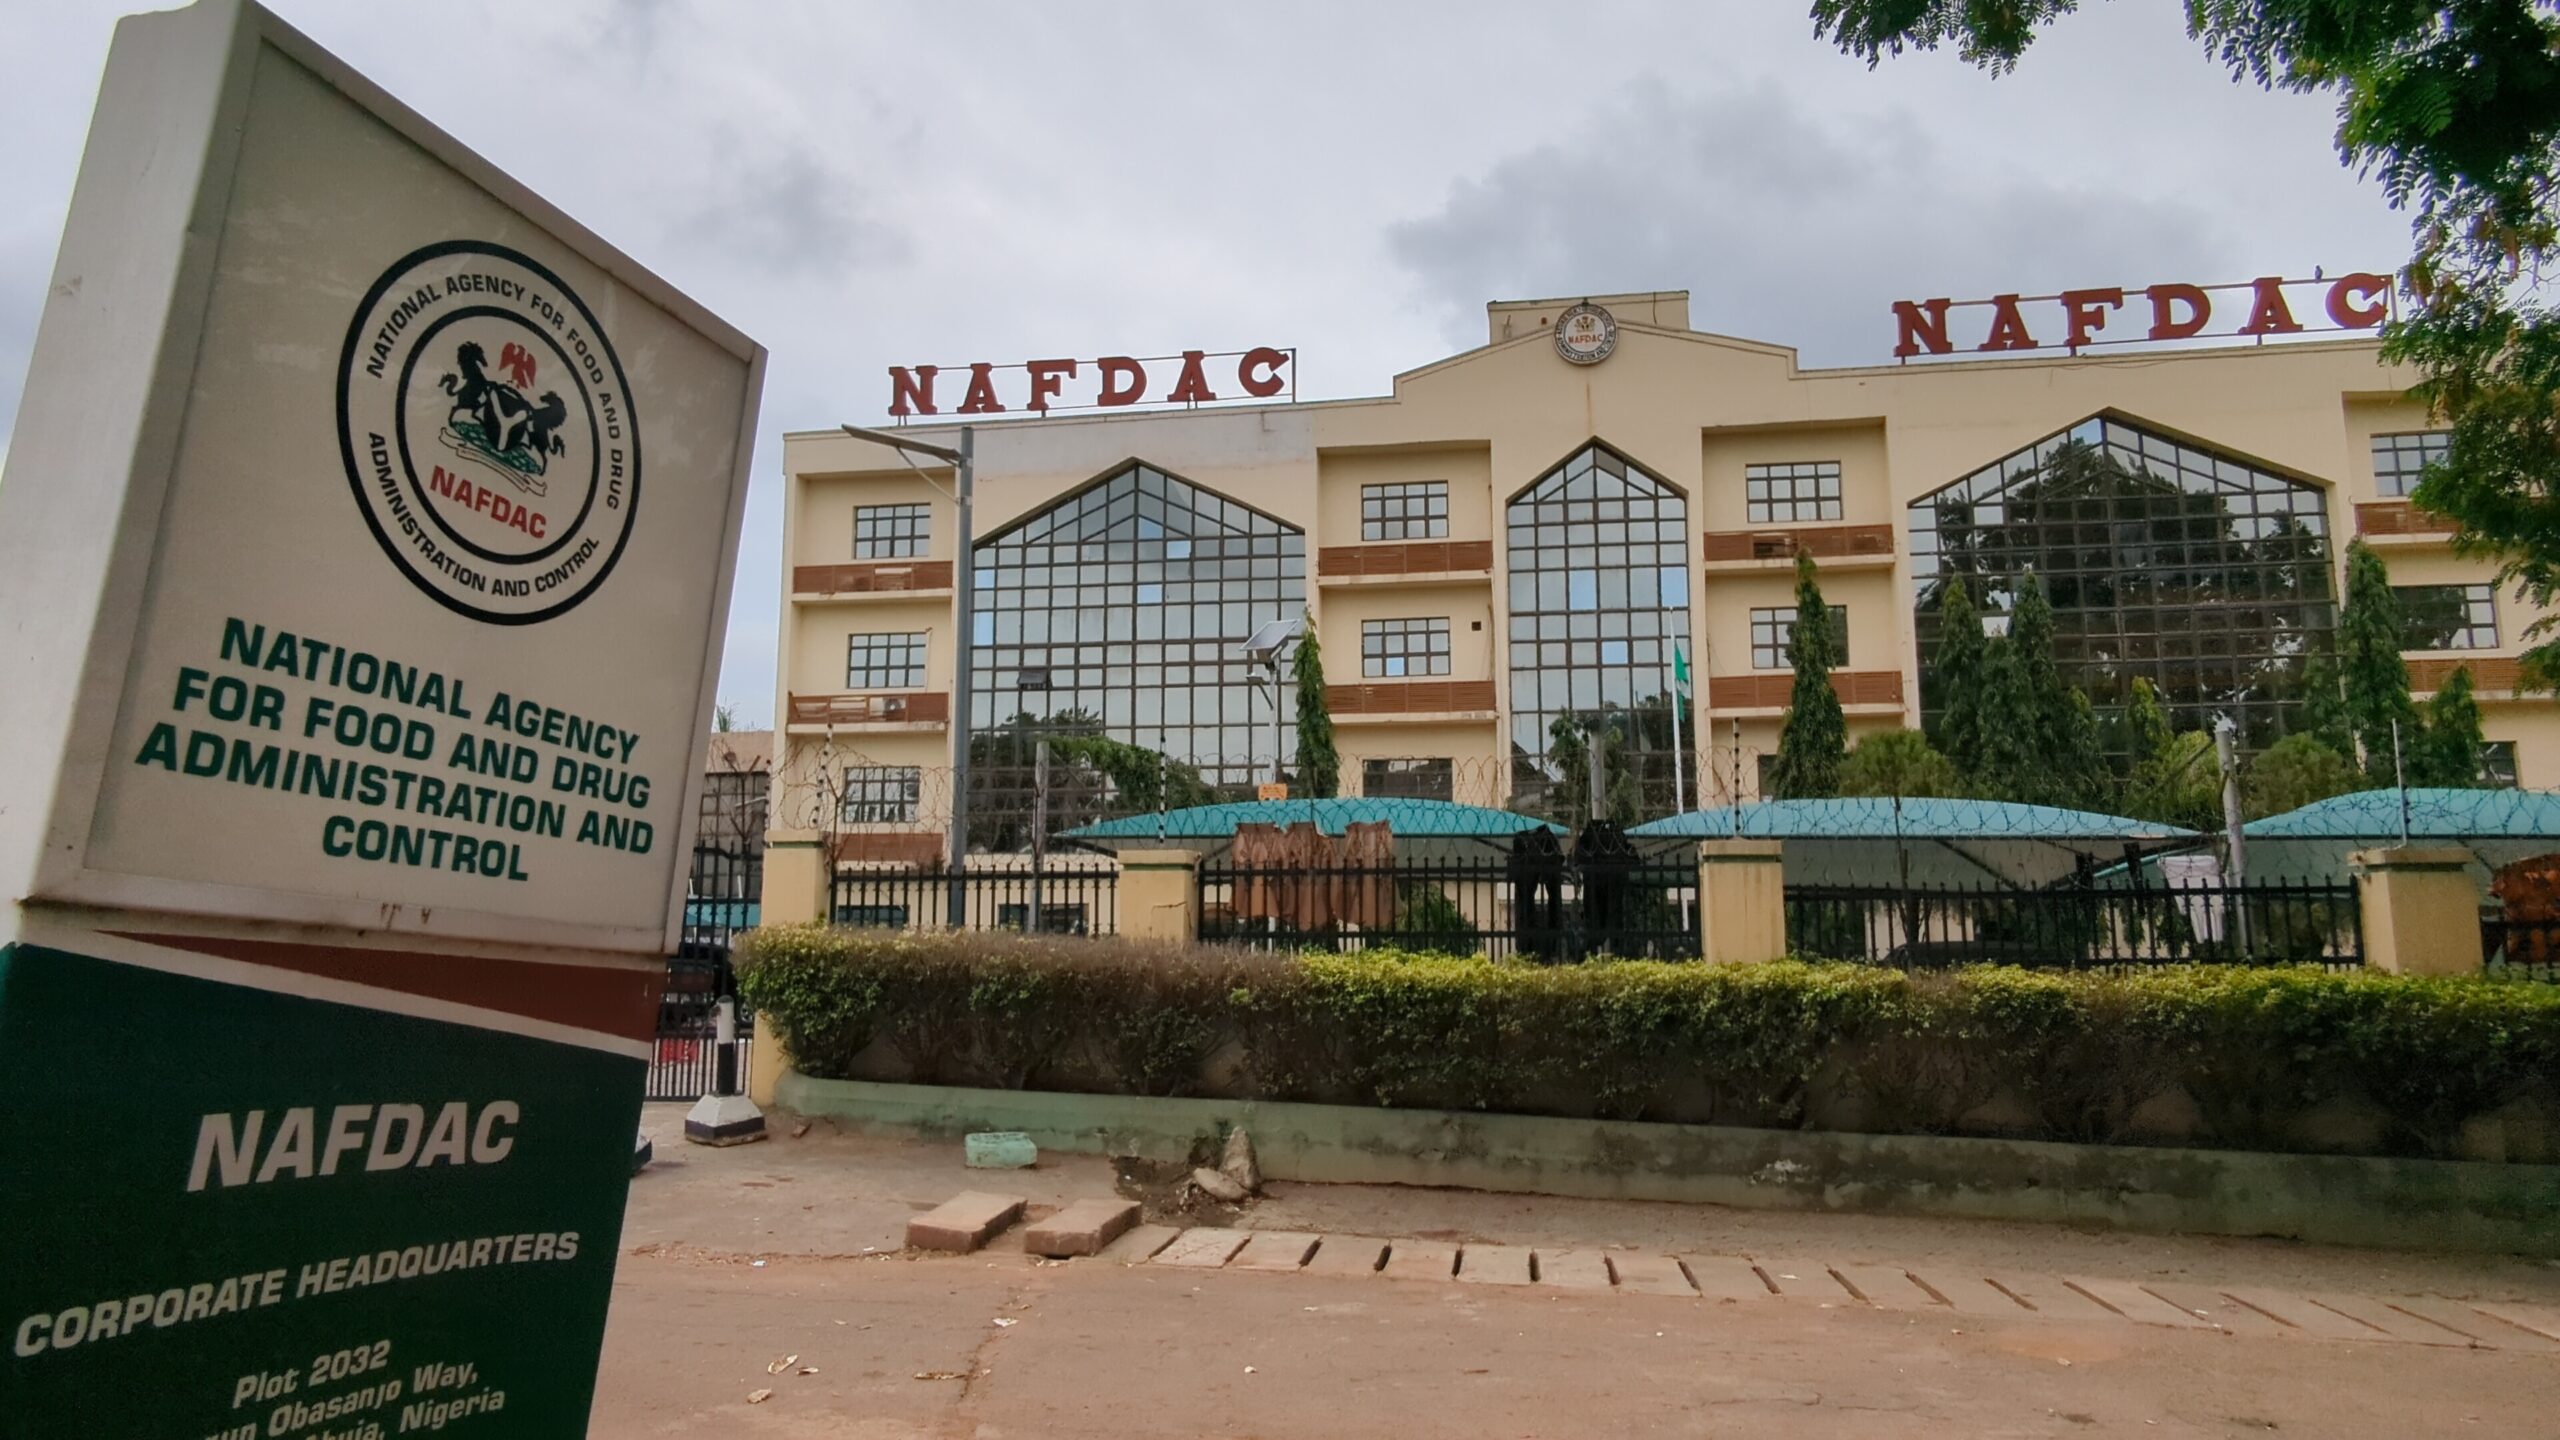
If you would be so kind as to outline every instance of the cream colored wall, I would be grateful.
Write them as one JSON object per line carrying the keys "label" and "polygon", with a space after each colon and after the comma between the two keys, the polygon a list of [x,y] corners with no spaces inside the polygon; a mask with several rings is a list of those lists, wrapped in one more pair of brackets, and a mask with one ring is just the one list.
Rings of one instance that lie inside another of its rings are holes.
{"label": "cream colored wall", "polygon": [[1335,685],[1380,682],[1388,677],[1365,676],[1362,671],[1362,622],[1373,619],[1446,617],[1450,622],[1451,668],[1447,676],[1413,675],[1410,679],[1483,680],[1495,677],[1500,654],[1489,587],[1478,584],[1418,587],[1334,587],[1327,592],[1319,617],[1327,680]]}
{"label": "cream colored wall", "polygon": [[2547,694],[2511,701],[2487,701],[2483,703],[2483,733],[2486,740],[2516,743],[2520,786],[2529,789],[2560,789],[2560,709]]}
{"label": "cream colored wall", "polygon": [[1770,522],[1751,522],[1747,506],[1746,469],[1751,465],[1835,461],[1841,465],[1842,515],[1837,523],[1872,524],[1896,521],[1888,483],[1885,431],[1878,423],[1779,428],[1744,426],[1711,429],[1704,434],[1702,461],[1703,493],[1692,499],[1693,529],[1716,532],[1770,527]]}
{"label": "cream colored wall", "polygon": [[954,671],[954,615],[947,599],[802,604],[789,668],[799,695],[845,692],[848,638],[855,634],[924,632],[928,638],[924,690],[951,690]]}
{"label": "cream colored wall", "polygon": [[[1750,637],[1752,609],[1790,607],[1795,603],[1794,578],[1786,571],[1740,575],[1720,574],[1707,577],[1703,605],[1692,599],[1705,637],[1707,664],[1700,669],[1710,675],[1754,674]],[[1903,638],[1909,627],[1897,599],[1903,592],[1892,571],[1870,570],[1821,575],[1825,602],[1847,608],[1850,659],[1844,668],[1859,670],[1900,670],[1906,665]]]}
{"label": "cream colored wall", "polygon": [[[913,472],[902,469],[894,472],[805,476],[800,482],[801,497],[787,553],[797,565],[852,563],[856,507],[864,505],[927,503],[931,506],[927,559],[951,559],[954,553],[956,514],[951,500]],[[952,482],[948,471],[931,472],[947,488]]]}
{"label": "cream colored wall", "polygon": [[[2423,431],[2441,427],[2429,418],[2426,407],[2406,399],[2385,396],[2347,399],[2343,409],[2350,453],[2360,463],[2352,464],[2342,478],[2341,491],[2351,502],[2406,498],[2381,496],[2371,464],[2371,440],[2375,434]],[[2352,511],[2343,515],[2345,523],[2340,535],[2353,535]]]}
{"label": "cream colored wall", "polygon": [[1496,727],[1490,724],[1462,725],[1346,725],[1337,723],[1336,746],[1342,758],[1342,787],[1345,794],[1359,793],[1363,761],[1372,758],[1450,758],[1453,762],[1453,798],[1460,803],[1496,805],[1507,784]]}
{"label": "cream colored wall", "polygon": [[1449,540],[1486,540],[1495,537],[1488,454],[1482,446],[1432,446],[1404,449],[1320,452],[1318,462],[1320,491],[1319,533],[1311,545],[1362,544],[1361,490],[1365,485],[1438,480],[1448,483],[1450,504]]}

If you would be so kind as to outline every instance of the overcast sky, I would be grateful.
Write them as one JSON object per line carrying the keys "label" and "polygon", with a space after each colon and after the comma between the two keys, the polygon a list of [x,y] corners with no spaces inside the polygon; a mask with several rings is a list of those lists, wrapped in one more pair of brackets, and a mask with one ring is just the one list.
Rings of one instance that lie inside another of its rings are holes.
{"label": "overcast sky", "polygon": [[[1696,327],[1797,346],[1809,366],[1889,359],[1891,299],[2394,267],[2406,253],[2405,222],[2335,160],[2329,102],[2239,87],[2182,33],[2179,5],[2127,2],[2068,18],[1996,83],[1949,55],[1903,57],[1872,72],[1815,38],[1801,3],[1712,0],[1569,5],[1483,0],[1255,7],[757,3],[279,0],[280,13],[459,138],[766,345],[772,353],[721,694],[750,722],[771,717],[783,431],[882,416],[888,364],[1296,345],[1304,398],[1382,393],[1393,375],[1479,342],[1487,299],[1687,288]],[[132,1],[51,0],[0,7],[0,241],[0,438],[9,432],[113,19]]]}

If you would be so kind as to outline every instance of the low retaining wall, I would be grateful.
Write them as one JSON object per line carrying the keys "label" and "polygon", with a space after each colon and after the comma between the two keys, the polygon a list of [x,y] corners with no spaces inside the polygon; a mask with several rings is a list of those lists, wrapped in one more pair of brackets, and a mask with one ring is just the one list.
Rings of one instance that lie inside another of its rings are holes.
{"label": "low retaining wall", "polygon": [[1739,1207],[2094,1223],[2139,1232],[2281,1237],[2335,1244],[2560,1256],[2560,1167],[1791,1131],[1272,1102],[1156,1098],[821,1080],[785,1070],[774,1087],[780,1106],[868,1130],[948,1137],[979,1130],[1021,1130],[1049,1149],[1177,1161],[1228,1126],[1248,1129],[1266,1177],[1307,1182],[1405,1184],[1578,1197],[1708,1203]]}

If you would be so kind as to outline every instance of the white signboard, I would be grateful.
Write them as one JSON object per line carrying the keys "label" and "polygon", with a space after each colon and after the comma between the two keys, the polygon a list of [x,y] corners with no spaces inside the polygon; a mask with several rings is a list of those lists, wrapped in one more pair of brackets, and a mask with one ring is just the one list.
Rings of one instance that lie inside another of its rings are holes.
{"label": "white signboard", "polygon": [[[14,773],[0,780],[0,872],[14,899],[661,953],[676,933],[764,352],[256,8],[215,3],[144,21],[102,100],[0,497],[0,716]],[[118,107],[117,86],[150,88],[149,102]]]}

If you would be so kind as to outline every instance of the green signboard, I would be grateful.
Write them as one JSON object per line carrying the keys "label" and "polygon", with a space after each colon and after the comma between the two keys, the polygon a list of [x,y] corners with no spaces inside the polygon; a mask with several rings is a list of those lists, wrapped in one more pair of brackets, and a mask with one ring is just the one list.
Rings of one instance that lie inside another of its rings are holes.
{"label": "green signboard", "polygon": [[0,1213],[10,1217],[0,1302],[9,1348],[0,1365],[0,1426],[12,1437],[221,1436],[346,1440],[448,1431],[478,1437],[583,1435],[625,1200],[644,1061],[601,1049],[284,994],[22,944],[0,948],[0,1080],[20,1119],[0,1142]]}

